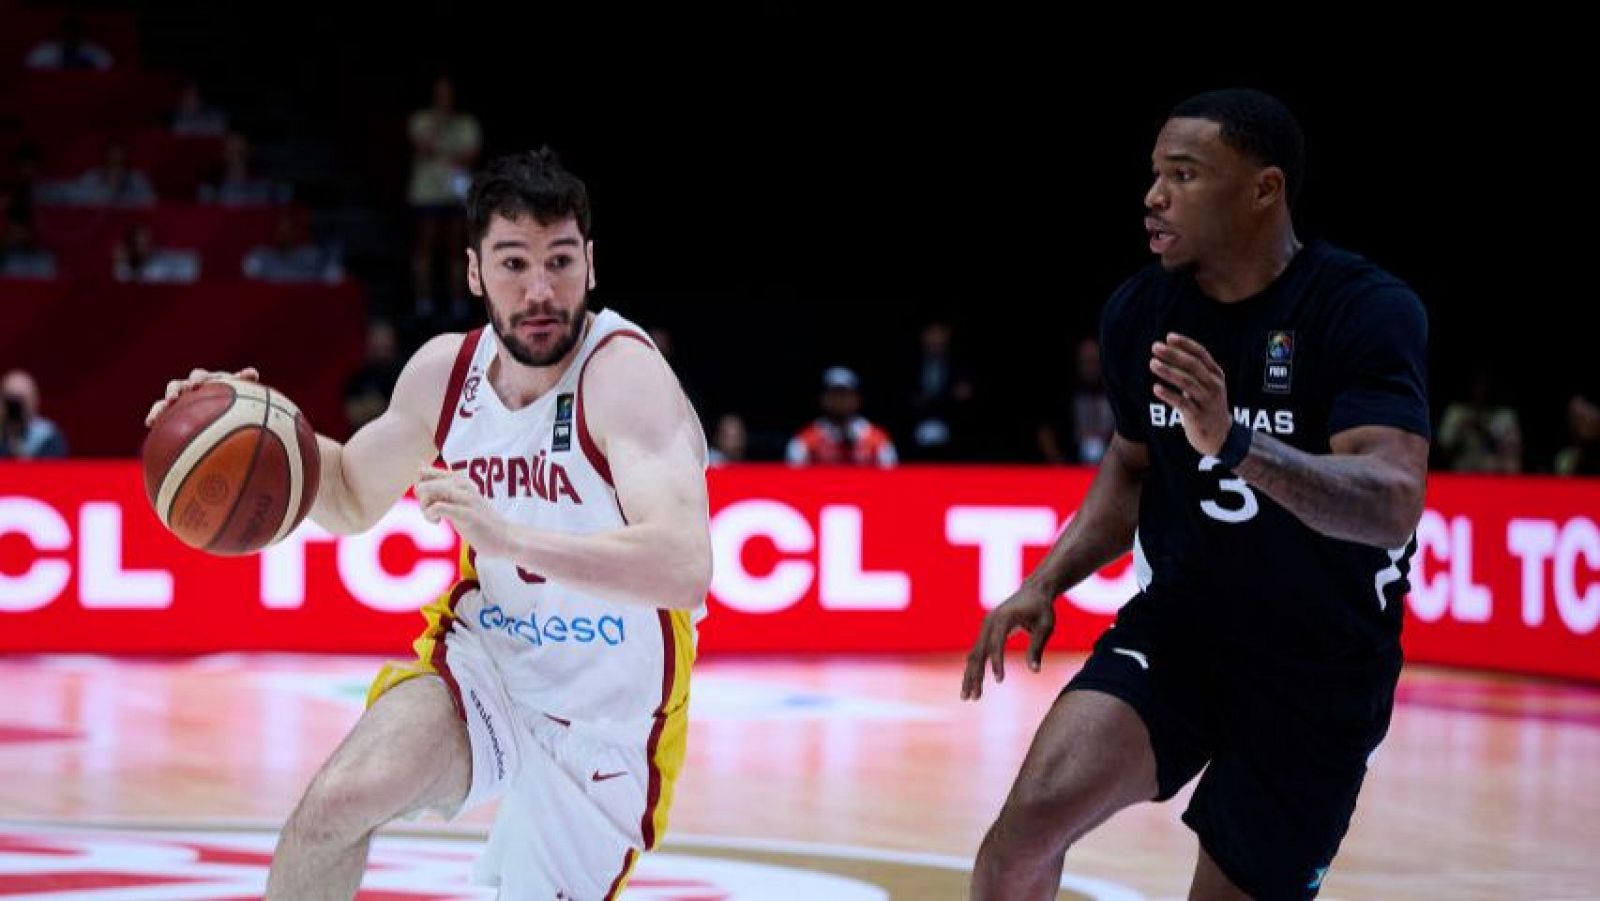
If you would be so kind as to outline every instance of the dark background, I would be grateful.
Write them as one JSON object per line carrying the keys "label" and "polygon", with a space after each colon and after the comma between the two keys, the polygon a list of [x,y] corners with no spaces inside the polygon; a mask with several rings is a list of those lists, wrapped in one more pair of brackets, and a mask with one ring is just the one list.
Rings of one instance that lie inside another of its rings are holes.
{"label": "dark background", "polygon": [[[1567,394],[1593,380],[1582,281],[1590,235],[1575,222],[1595,182],[1579,135],[1589,131],[1585,81],[1571,23],[1473,20],[1460,11],[1417,23],[1322,10],[1297,23],[1284,11],[1236,27],[1194,9],[1091,22],[1081,10],[1023,14],[988,6],[897,12],[776,3],[713,9],[426,4],[401,8],[288,2],[228,9],[189,4],[121,4],[142,15],[146,65],[189,71],[260,143],[317,138],[331,148],[325,200],[356,197],[393,217],[397,236],[367,262],[381,312],[383,269],[405,278],[406,114],[427,102],[435,74],[455,76],[459,106],[480,118],[488,156],[548,142],[592,187],[600,303],[675,334],[679,369],[698,393],[705,417],[736,409],[759,431],[786,435],[813,414],[821,369],[837,361],[862,372],[869,417],[891,405],[926,317],[950,316],[979,383],[989,457],[1032,460],[1032,425],[1066,393],[1076,339],[1092,332],[1107,293],[1148,259],[1141,220],[1150,146],[1168,107],[1201,89],[1248,84],[1278,94],[1297,114],[1307,135],[1309,171],[1297,218],[1299,231],[1363,253],[1412,284],[1430,311],[1434,418],[1481,366],[1522,413],[1529,470],[1545,470],[1563,434]],[[299,196],[318,203],[314,179]]]}

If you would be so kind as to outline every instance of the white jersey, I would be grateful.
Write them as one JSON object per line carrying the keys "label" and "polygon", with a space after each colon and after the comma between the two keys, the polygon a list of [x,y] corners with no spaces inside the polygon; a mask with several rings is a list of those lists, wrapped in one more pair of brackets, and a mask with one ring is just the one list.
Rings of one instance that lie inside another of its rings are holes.
{"label": "white jersey", "polygon": [[[479,558],[469,549],[463,562],[463,582],[455,589],[454,628],[477,633],[494,654],[506,687],[517,702],[561,720],[576,721],[614,740],[626,741],[673,706],[673,695],[687,694],[687,669],[694,655],[695,625],[705,611],[672,611],[601,600],[503,559]],[[509,410],[488,383],[487,372],[502,345],[491,328],[468,334],[451,376],[437,435],[444,464],[466,475],[500,515],[521,525],[581,535],[619,529],[626,524],[606,462],[586,426],[582,380],[592,355],[609,341],[634,340],[655,347],[641,329],[610,310],[597,314],[561,381],[529,405]]]}
{"label": "white jersey", "polygon": [[[604,601],[502,559],[481,558],[464,546],[460,581],[422,611],[428,626],[414,644],[415,661],[385,665],[368,692],[369,705],[407,678],[435,674],[448,685],[465,725],[472,757],[472,779],[461,811],[503,797],[476,878],[500,889],[500,897],[615,897],[625,885],[639,853],[654,847],[664,832],[686,750],[689,677],[695,651],[695,624],[704,613]],[[487,373],[502,345],[491,330],[468,333],[453,365],[435,437],[444,464],[466,475],[500,515],[522,525],[565,533],[599,533],[627,525],[605,461],[586,426],[582,380],[593,354],[608,341],[635,340],[654,347],[642,331],[611,311],[596,315],[565,374],[549,391],[522,409],[508,410],[488,383]]]}

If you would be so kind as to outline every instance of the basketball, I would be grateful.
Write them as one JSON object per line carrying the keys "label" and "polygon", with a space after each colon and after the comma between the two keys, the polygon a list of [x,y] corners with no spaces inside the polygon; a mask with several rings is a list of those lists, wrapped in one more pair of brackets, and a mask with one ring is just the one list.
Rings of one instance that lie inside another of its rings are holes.
{"label": "basketball", "polygon": [[141,450],[146,494],[161,522],[186,545],[218,555],[235,555],[258,551],[282,539],[307,516],[318,491],[321,457],[312,426],[286,396],[258,383],[230,378],[211,381],[181,394],[162,411],[149,430]]}

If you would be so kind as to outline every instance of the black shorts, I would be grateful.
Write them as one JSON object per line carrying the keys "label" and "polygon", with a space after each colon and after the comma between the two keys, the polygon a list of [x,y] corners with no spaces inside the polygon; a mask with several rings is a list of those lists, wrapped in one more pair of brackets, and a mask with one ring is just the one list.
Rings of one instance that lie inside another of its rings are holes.
{"label": "black shorts", "polygon": [[1124,607],[1065,690],[1096,690],[1116,697],[1132,706],[1148,728],[1157,765],[1158,801],[1166,801],[1205,769],[1182,820],[1196,832],[1203,847],[1235,884],[1258,900],[1314,898],[1349,824],[1369,759],[1388,729],[1401,662],[1398,649],[1336,664],[1311,666],[1255,656],[1191,623],[1175,623],[1148,594],[1140,593]]}

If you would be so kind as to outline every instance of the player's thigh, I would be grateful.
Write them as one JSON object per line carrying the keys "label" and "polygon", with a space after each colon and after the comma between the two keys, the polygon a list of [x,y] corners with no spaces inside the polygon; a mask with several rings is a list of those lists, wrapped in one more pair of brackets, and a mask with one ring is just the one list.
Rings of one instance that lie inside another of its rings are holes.
{"label": "player's thigh", "polygon": [[471,757],[465,725],[456,709],[450,689],[439,676],[427,675],[409,679],[387,690],[367,710],[312,783],[308,795],[328,805],[354,805],[350,813],[379,821],[425,809],[454,811],[465,799],[471,776]]}
{"label": "player's thigh", "polygon": [[1120,715],[1109,724],[1121,745],[1112,749],[1106,765],[1131,767],[1154,761],[1156,790],[1138,799],[1168,800],[1201,771],[1214,750],[1210,729],[1213,718],[1214,675],[1206,657],[1180,638],[1173,638],[1174,628],[1153,614],[1150,602],[1142,594],[1123,607],[1115,623],[1096,642],[1090,656],[1069,683],[1062,697],[1105,695],[1123,703],[1109,708],[1121,715],[1131,710],[1142,730]]}
{"label": "player's thigh", "polygon": [[1100,690],[1071,690],[1060,695],[1039,727],[1020,771],[1009,804],[1024,808],[1057,811],[1069,826],[1084,821],[1095,822],[1130,804],[1152,799],[1157,794],[1156,763],[1148,729],[1138,713],[1126,701]]}

